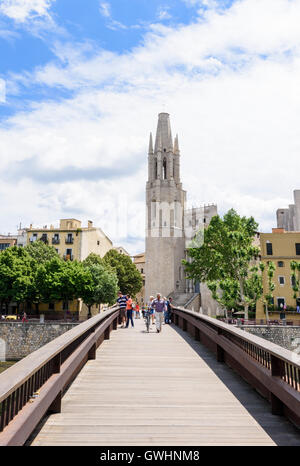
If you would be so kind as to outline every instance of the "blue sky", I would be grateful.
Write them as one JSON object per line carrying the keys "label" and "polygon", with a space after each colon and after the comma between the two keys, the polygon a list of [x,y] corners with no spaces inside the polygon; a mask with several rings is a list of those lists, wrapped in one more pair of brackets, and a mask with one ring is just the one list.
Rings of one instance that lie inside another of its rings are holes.
{"label": "blue sky", "polygon": [[[144,248],[144,201],[147,172],[147,152],[149,132],[155,131],[158,112],[170,112],[173,134],[178,133],[181,148],[182,179],[191,206],[217,202],[220,214],[232,206],[243,214],[256,216],[262,230],[270,230],[275,224],[275,210],[292,202],[292,190],[297,188],[300,144],[299,130],[300,96],[298,91],[300,76],[300,0],[11,0],[0,0],[0,202],[3,207],[0,223],[0,233],[14,232],[18,223],[41,225],[54,223],[61,217],[74,216],[86,221],[91,218],[117,243],[121,244],[134,253]],[[119,194],[120,184],[131,188]]]}

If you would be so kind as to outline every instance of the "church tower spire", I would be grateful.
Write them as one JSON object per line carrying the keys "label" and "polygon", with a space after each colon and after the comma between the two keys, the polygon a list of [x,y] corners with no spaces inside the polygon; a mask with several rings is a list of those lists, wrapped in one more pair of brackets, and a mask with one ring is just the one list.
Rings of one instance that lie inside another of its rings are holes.
{"label": "church tower spire", "polygon": [[152,136],[152,132],[150,132],[149,147],[148,154],[153,154],[153,143]]}
{"label": "church tower spire", "polygon": [[165,152],[173,151],[172,135],[171,130],[169,114],[167,113],[160,113],[158,117],[158,121],[157,128],[155,146],[155,152],[159,150],[161,150]]}
{"label": "church tower spire", "polygon": [[179,154],[180,153],[179,148],[178,138],[178,134],[177,133],[174,141],[174,152],[175,154]]}

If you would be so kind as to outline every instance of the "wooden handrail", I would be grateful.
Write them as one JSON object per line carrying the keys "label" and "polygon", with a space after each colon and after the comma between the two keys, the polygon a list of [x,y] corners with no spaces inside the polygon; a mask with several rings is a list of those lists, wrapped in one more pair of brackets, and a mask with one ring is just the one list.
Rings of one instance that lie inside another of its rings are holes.
{"label": "wooden handrail", "polygon": [[194,311],[188,310],[184,308],[178,307],[177,309],[183,312],[211,325],[217,329],[222,329],[250,343],[255,344],[259,348],[265,351],[267,351],[271,354],[281,359],[287,363],[292,364],[296,366],[300,369],[300,355],[297,354],[274,343],[267,341],[262,338],[230,325],[224,322],[221,322],[213,318],[199,313]]}
{"label": "wooden handrail", "polygon": [[284,414],[295,424],[300,428],[300,355],[233,326],[202,314],[182,308],[177,307],[172,309],[174,323],[184,330],[190,333],[198,340],[215,352],[218,361],[223,362],[231,367],[245,379],[265,397],[270,401],[273,414]]}
{"label": "wooden handrail", "polygon": [[49,361],[64,350],[68,346],[87,331],[98,325],[110,315],[114,313],[118,307],[114,305],[114,307],[100,314],[93,317],[61,335],[24,358],[0,374],[0,403],[25,382],[36,372]]}
{"label": "wooden handrail", "polygon": [[[110,331],[117,328],[119,313],[119,306],[114,306],[82,323],[32,353],[8,369],[0,375],[0,445],[23,445],[38,423],[48,410],[55,412],[60,412],[62,394],[65,388],[75,376],[88,359],[94,359],[96,355],[96,350],[103,340],[109,338]],[[33,399],[34,403],[30,404]],[[33,398],[36,394],[37,398]]]}

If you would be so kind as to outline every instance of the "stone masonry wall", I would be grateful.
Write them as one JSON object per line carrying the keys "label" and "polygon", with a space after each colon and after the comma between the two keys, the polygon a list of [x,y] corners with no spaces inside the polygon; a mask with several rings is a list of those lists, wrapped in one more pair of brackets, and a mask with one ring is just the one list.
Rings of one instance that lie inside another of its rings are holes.
{"label": "stone masonry wall", "polygon": [[24,323],[20,322],[16,323],[12,322],[0,322],[0,360],[19,360],[25,357],[29,354],[58,337],[78,324],[70,323]]}
{"label": "stone masonry wall", "polygon": [[252,325],[250,326],[242,326],[241,328],[247,332],[263,338],[269,341],[285,348],[289,350],[294,351],[299,347],[300,348],[300,326],[256,326]]}

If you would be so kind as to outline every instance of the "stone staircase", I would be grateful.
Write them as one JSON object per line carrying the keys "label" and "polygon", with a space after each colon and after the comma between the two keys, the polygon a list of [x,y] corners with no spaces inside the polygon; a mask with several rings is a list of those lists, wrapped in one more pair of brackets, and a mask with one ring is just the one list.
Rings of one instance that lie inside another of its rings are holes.
{"label": "stone staircase", "polygon": [[191,300],[192,301],[197,295],[198,297],[199,293],[185,293],[177,292],[173,292],[171,293],[170,293],[169,297],[172,297],[172,303],[174,306],[183,307],[187,306]]}

